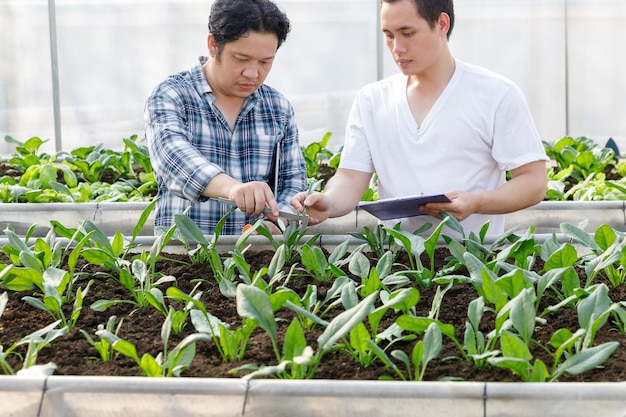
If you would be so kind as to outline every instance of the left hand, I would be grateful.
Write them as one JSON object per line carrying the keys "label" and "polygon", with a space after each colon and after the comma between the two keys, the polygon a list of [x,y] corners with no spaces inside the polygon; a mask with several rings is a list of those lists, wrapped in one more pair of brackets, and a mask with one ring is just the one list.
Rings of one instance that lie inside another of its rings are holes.
{"label": "left hand", "polygon": [[[284,233],[283,232],[274,222],[267,220],[263,222],[263,226],[267,227],[272,235],[281,235]],[[253,225],[247,224],[242,231],[242,233],[249,229]],[[286,227],[286,222],[279,218],[275,221],[278,222],[282,222]],[[250,234],[253,235],[259,235],[258,231],[256,229]]]}
{"label": "left hand", "polygon": [[487,214],[507,214],[530,206],[538,203],[544,199],[547,186],[546,163],[542,159],[521,166],[510,171],[511,179],[495,189],[487,191],[476,192],[454,191],[446,192],[446,196],[452,201],[448,203],[430,203],[420,207],[423,212],[438,218],[440,217],[439,212],[445,211],[460,221],[464,220],[474,213]]}
{"label": "left hand", "polygon": [[440,212],[446,212],[460,221],[467,219],[470,215],[476,212],[477,196],[476,194],[458,190],[456,191],[447,192],[446,195],[451,201],[446,203],[429,203],[420,207],[420,211],[437,218],[441,218]]}

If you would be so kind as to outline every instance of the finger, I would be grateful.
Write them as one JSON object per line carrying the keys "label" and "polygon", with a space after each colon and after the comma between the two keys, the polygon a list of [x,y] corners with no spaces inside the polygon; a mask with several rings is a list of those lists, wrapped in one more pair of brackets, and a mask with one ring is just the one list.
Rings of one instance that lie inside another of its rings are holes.
{"label": "finger", "polygon": [[308,225],[311,226],[316,225],[321,223],[321,222],[317,217],[310,215],[309,214],[309,218]]}
{"label": "finger", "polygon": [[314,193],[307,196],[303,203],[305,207],[314,207],[320,200],[320,198],[318,193]]}
{"label": "finger", "polygon": [[246,193],[246,214],[253,215],[257,217],[261,215],[266,207],[266,200],[265,193],[263,189],[257,185],[250,183]]}
{"label": "finger", "polygon": [[247,206],[247,201],[245,193],[238,197],[234,200],[237,204],[238,209],[243,212],[247,214],[249,214]]}
{"label": "finger", "polygon": [[297,194],[290,200],[291,207],[292,206],[296,212],[301,212],[303,208],[303,203],[306,197],[306,193],[301,192]]}
{"label": "finger", "polygon": [[278,204],[274,195],[270,189],[268,188],[265,192],[265,201],[264,205],[270,208],[272,212],[270,213],[275,217],[279,215],[280,210]]}

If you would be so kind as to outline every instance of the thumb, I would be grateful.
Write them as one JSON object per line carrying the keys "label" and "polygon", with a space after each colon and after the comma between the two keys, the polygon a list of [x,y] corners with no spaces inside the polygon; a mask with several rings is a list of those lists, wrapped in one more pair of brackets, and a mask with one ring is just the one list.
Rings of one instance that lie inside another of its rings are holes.
{"label": "thumb", "polygon": [[304,201],[303,204],[307,207],[315,206],[315,204],[319,202],[320,198],[318,193],[313,193],[309,195],[308,195]]}
{"label": "thumb", "polygon": [[305,206],[315,210],[322,211],[327,210],[330,206],[330,201],[328,196],[322,193],[317,192],[308,196],[304,202]]}

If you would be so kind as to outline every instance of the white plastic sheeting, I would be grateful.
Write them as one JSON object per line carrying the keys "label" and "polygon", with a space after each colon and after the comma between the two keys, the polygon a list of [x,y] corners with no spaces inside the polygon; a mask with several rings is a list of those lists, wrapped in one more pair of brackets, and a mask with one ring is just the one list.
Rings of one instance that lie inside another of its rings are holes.
{"label": "white plastic sheeting", "polygon": [[[565,135],[594,137],[602,141],[611,136],[626,148],[626,53],[626,0],[456,0],[456,24],[451,40],[452,52],[459,58],[494,70],[516,81],[525,93],[542,138],[551,142]],[[110,147],[122,146],[121,139],[133,134],[143,135],[143,104],[152,87],[170,73],[188,68],[196,57],[206,51],[207,21],[211,0],[55,0],[62,144],[64,151],[101,142]],[[294,103],[304,143],[319,140],[326,131],[334,132],[330,147],[337,149],[343,142],[344,125],[355,91],[365,84],[397,71],[381,41],[378,19],[378,0],[276,0],[286,10],[293,24],[291,36],[279,51],[268,83],[282,90]],[[44,146],[54,152],[55,139],[48,3],[52,0],[3,0],[0,4],[0,137],[9,134],[23,141],[33,135],[52,140]],[[0,142],[0,154],[11,152],[12,146]]]}
{"label": "white plastic sheeting", "polygon": [[[90,220],[104,233],[111,237],[117,230],[126,236],[132,236],[134,229],[139,222],[139,218],[149,203],[135,202],[125,202],[121,203],[109,202],[95,203],[38,203],[34,204],[20,203],[8,203],[0,204],[0,231],[10,225],[16,233],[22,235],[26,233],[31,226],[35,226],[34,236],[44,236],[51,228],[50,220],[55,220],[67,227],[74,228],[78,227],[86,220]],[[154,234],[154,211],[152,211],[140,233],[144,236]]]}
{"label": "white plastic sheeting", "polygon": [[622,417],[626,415],[626,397],[624,393],[626,386],[624,382],[612,383],[526,383],[522,384],[510,383],[499,383],[487,384],[486,391],[486,417],[520,417],[524,416],[549,417]]}
{"label": "white plastic sheeting", "polygon": [[0,415],[8,417],[17,417],[38,416],[41,402],[43,397],[45,379],[41,378],[26,378],[18,377],[0,376]]}
{"label": "white plastic sheeting", "polygon": [[592,233],[603,224],[609,225],[616,230],[626,231],[626,201],[542,201],[537,205],[506,215],[505,224],[506,229],[517,227],[526,229],[531,225],[535,226],[535,233],[560,233],[560,224],[565,223],[582,226],[587,232]]}
{"label": "white plastic sheeting", "polygon": [[436,417],[444,416],[467,417],[623,417],[626,413],[626,398],[623,394],[626,387],[625,383],[509,383],[441,382],[355,381],[308,380],[301,381],[221,379],[63,376],[52,376],[48,378],[0,376],[0,414],[4,417],[231,417],[239,416],[271,417],[328,417],[353,416],[372,417],[405,416]]}

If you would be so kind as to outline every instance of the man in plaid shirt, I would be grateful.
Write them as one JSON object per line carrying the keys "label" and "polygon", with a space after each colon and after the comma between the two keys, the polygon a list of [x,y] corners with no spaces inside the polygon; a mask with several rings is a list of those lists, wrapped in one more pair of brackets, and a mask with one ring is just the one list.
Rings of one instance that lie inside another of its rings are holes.
{"label": "man in plaid shirt", "polygon": [[[290,22],[284,13],[270,0],[215,0],[209,18],[208,57],[201,56],[191,69],[172,75],[155,87],[145,106],[146,137],[158,184],[155,230],[159,234],[174,224],[174,215],[185,212],[207,234],[212,234],[218,222],[231,207],[211,199],[220,197],[233,200],[239,209],[228,216],[222,234],[239,234],[244,226],[262,217],[275,222],[280,210],[294,211],[288,201],[297,193],[306,189],[307,179],[292,105],[281,93],[263,83],[271,68],[276,52],[285,40],[290,29]],[[267,221],[273,233],[279,233],[277,226]],[[268,206],[272,213],[262,213]]]}

